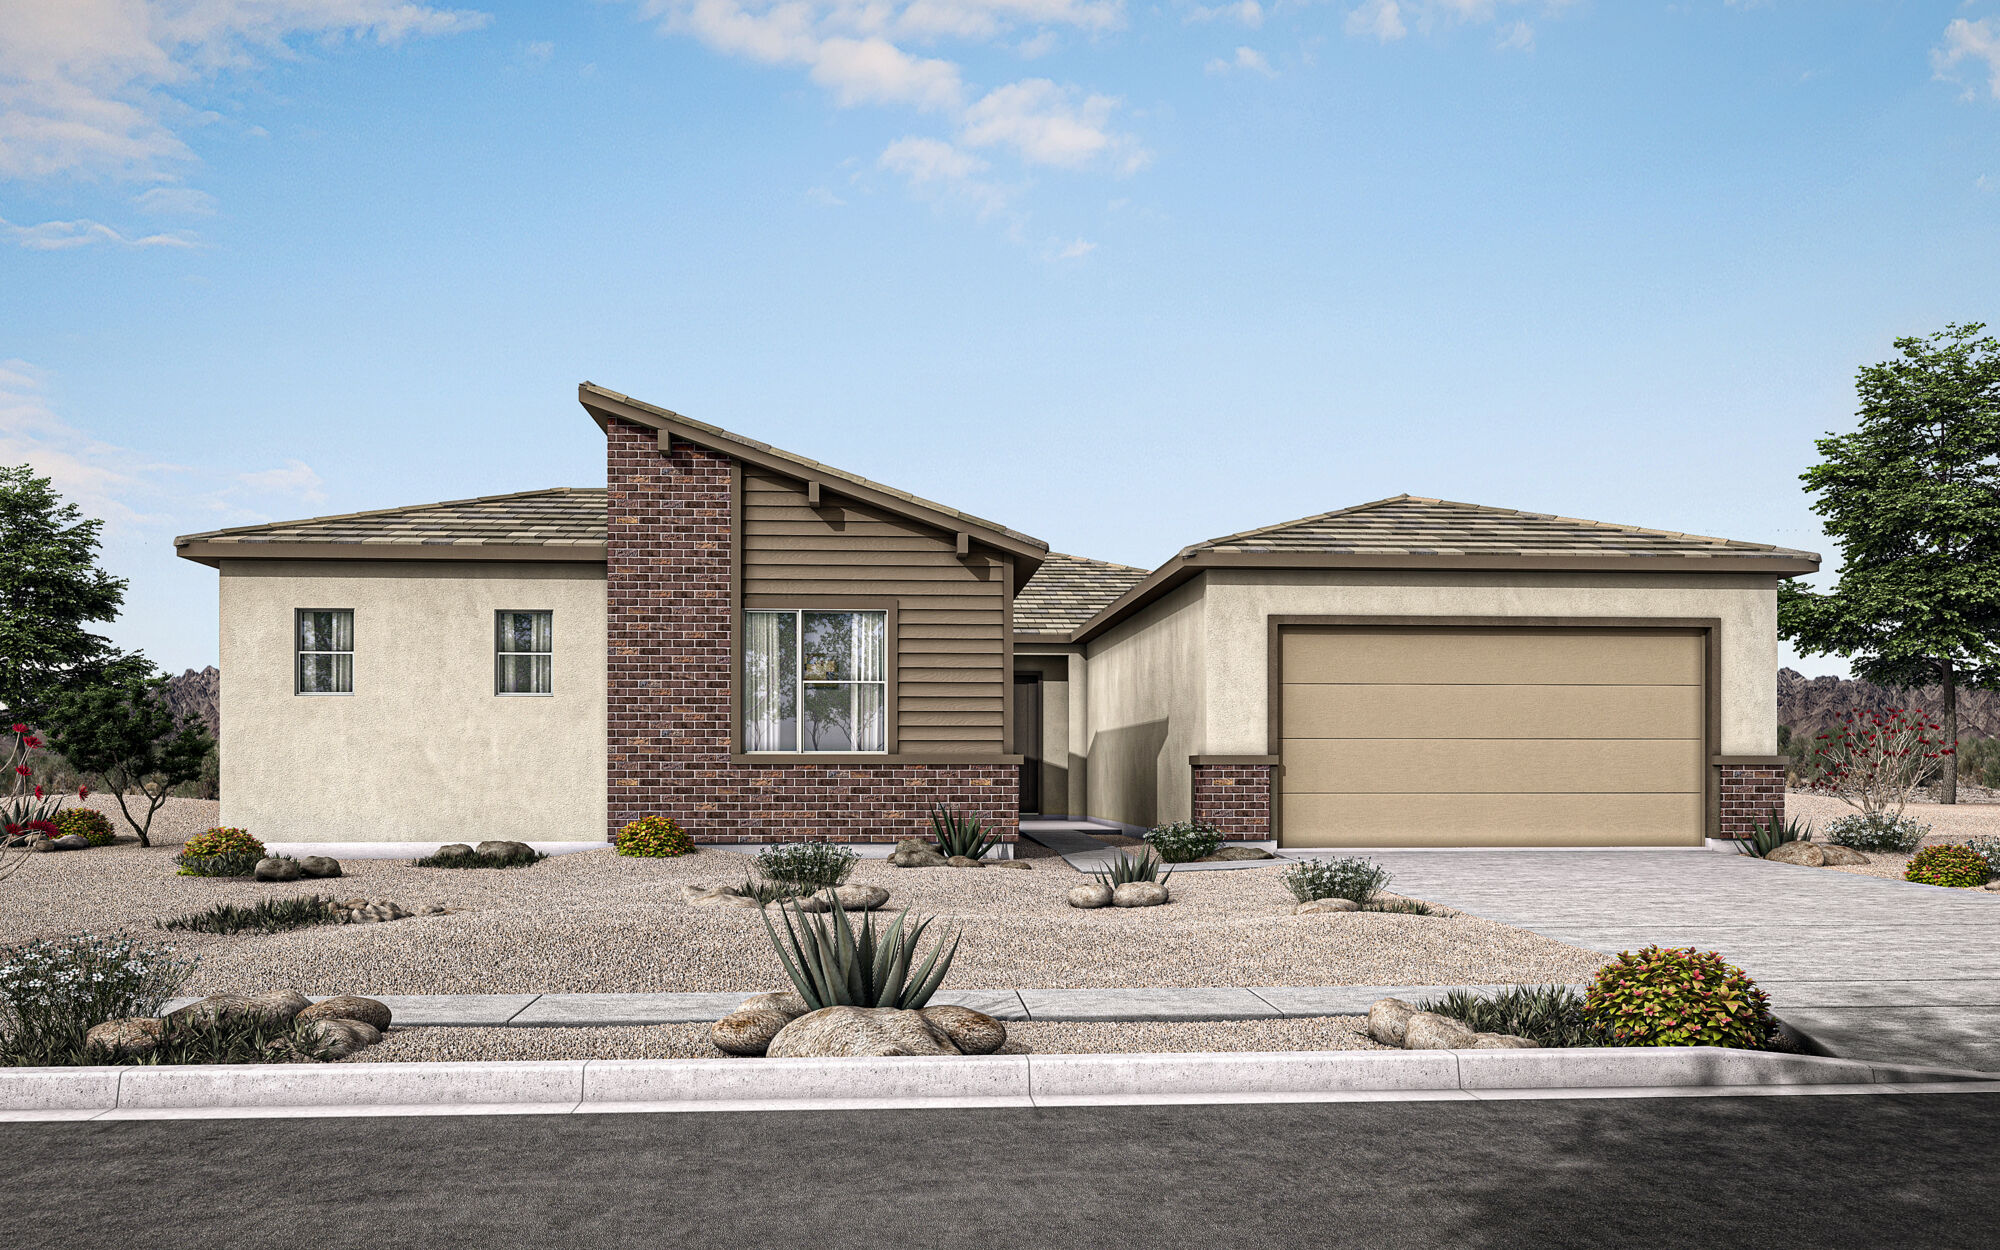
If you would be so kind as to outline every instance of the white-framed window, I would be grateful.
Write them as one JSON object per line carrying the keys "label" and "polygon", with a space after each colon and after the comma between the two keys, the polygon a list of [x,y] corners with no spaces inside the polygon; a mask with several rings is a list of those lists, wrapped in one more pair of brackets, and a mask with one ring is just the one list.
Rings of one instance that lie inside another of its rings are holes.
{"label": "white-framed window", "polygon": [[353,611],[349,609],[300,609],[295,611],[295,695],[351,694],[353,690]]}
{"label": "white-framed window", "polygon": [[802,610],[744,612],[742,692],[743,742],[746,752],[887,752],[887,612],[880,611]]}
{"label": "white-framed window", "polygon": [[552,695],[552,612],[547,610],[500,610],[495,615],[495,691],[497,695]]}

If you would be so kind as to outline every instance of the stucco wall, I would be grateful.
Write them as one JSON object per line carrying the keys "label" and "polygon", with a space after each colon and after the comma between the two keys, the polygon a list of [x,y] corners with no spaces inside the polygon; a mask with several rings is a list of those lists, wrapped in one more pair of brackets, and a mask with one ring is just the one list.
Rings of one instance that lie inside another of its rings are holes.
{"label": "stucco wall", "polygon": [[[605,583],[603,566],[588,564],[505,564],[470,561],[230,561],[221,574],[222,746],[221,820],[268,841],[476,841],[481,839],[598,840],[605,828]],[[354,693],[305,697],[294,694],[293,625],[298,608],[351,608],[354,613]],[[553,695],[501,697],[494,693],[494,612],[501,609],[553,611]]]}
{"label": "stucco wall", "polygon": [[1088,816],[1147,827],[1188,817],[1192,805],[1188,756],[1204,752],[1205,656],[1215,634],[1204,627],[1204,597],[1199,578],[1163,597],[1087,644],[1087,697],[1090,728],[1087,749]]}
{"label": "stucco wall", "polygon": [[1765,755],[1776,753],[1776,578],[1757,574],[1639,574],[1477,571],[1213,570],[1196,580],[1206,582],[1204,621],[1206,740],[1193,751],[1218,755],[1260,755],[1275,749],[1268,741],[1268,617],[1275,615],[1418,615],[1425,616],[1718,618],[1721,622],[1719,648],[1720,754]]}

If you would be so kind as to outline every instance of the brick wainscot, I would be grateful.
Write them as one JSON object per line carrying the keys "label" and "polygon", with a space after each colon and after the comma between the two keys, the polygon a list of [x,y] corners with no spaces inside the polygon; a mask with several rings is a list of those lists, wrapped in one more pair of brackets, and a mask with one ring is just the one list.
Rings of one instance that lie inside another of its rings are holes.
{"label": "brick wainscot", "polygon": [[1197,757],[1190,764],[1192,776],[1192,820],[1209,824],[1221,831],[1227,841],[1270,840],[1271,836],[1271,801],[1275,764],[1240,762],[1209,762]]}
{"label": "brick wainscot", "polygon": [[1753,825],[1770,820],[1774,809],[1782,816],[1785,806],[1786,767],[1782,764],[1754,763],[1726,763],[1719,766],[1719,796],[1720,816],[1717,837],[1724,839],[1745,839],[1752,835]]}
{"label": "brick wainscot", "polygon": [[819,840],[882,842],[930,834],[929,813],[936,805],[981,816],[1008,843],[1017,839],[1018,767],[1002,764],[915,764],[886,755],[881,762],[733,761],[732,688],[732,464],[729,458],[678,440],[663,453],[655,431],[619,419],[607,422],[608,838],[630,821],[649,814],[674,817],[698,843],[762,843]]}

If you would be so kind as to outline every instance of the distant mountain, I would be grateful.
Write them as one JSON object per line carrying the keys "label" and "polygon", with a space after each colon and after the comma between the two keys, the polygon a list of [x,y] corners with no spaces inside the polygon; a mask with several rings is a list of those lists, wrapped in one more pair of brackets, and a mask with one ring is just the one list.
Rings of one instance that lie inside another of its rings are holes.
{"label": "distant mountain", "polygon": [[166,692],[168,705],[177,719],[199,718],[219,741],[220,734],[220,711],[219,702],[221,677],[218,667],[209,666],[199,671],[191,669],[169,679]]}
{"label": "distant mountain", "polygon": [[[1911,690],[1886,687],[1859,680],[1827,676],[1810,679],[1786,667],[1777,674],[1778,723],[1789,726],[1794,734],[1809,738],[1833,726],[1843,713],[1854,710],[1882,710],[1894,707],[1923,710],[1934,717],[1942,715],[1941,690],[1937,685]],[[2000,737],[2000,691],[1960,690],[1958,699],[1960,737]]]}

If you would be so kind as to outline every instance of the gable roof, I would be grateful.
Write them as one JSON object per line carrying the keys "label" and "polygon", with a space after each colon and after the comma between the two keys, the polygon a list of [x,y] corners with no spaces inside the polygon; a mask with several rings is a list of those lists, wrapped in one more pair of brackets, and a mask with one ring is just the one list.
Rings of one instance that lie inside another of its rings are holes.
{"label": "gable roof", "polygon": [[367,548],[352,554],[362,558],[458,558],[604,561],[606,555],[606,493],[605,488],[554,488],[238,527],[176,537],[177,555],[211,565],[224,557],[332,556],[332,548]]}
{"label": "gable roof", "polygon": [[1050,633],[1066,635],[1147,577],[1148,570],[1066,554],[1052,552],[1015,598],[1012,623],[1016,633]]}

